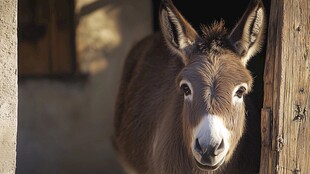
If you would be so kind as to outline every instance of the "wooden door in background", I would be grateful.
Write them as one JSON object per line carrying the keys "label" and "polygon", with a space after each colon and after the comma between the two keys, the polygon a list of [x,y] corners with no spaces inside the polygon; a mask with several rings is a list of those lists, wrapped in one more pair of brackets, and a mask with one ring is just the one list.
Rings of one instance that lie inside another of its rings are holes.
{"label": "wooden door in background", "polygon": [[67,1],[59,0],[19,0],[18,7],[18,59],[19,73],[20,77],[37,76],[60,76],[73,74],[75,69],[75,58],[74,27],[74,1],[72,0]]}

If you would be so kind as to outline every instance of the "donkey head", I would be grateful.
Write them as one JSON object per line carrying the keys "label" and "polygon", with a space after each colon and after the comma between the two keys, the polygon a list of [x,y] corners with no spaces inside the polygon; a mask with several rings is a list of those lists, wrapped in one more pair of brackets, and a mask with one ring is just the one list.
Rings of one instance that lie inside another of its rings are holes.
{"label": "donkey head", "polygon": [[162,33],[169,50],[180,58],[184,65],[176,79],[177,85],[184,100],[182,113],[184,142],[189,154],[193,157],[193,163],[202,170],[216,170],[230,159],[239,141],[243,134],[245,125],[245,110],[243,98],[251,89],[253,79],[246,65],[250,58],[260,50],[262,44],[265,27],[265,14],[262,2],[258,0],[253,0],[249,5],[247,10],[231,32],[228,33],[224,27],[224,21],[216,22],[210,27],[202,26],[202,35],[199,35],[177,10],[170,0],[163,0],[160,9],[160,24]]}

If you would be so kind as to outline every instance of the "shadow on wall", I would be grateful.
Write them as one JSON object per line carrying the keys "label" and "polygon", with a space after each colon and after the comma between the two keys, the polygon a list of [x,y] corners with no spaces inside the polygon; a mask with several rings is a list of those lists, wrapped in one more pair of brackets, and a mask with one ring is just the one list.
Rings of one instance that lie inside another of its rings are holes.
{"label": "shadow on wall", "polygon": [[98,173],[119,174],[123,172],[115,156],[111,143],[113,109],[118,87],[122,65],[123,61],[132,45],[146,35],[152,32],[152,24],[151,1],[141,0],[133,0],[129,1],[119,0],[76,0],[76,13],[78,17],[76,32],[76,45],[77,59],[81,72],[89,74],[86,79],[62,80],[43,78],[19,79],[18,139],[17,148],[17,174],[71,174]]}
{"label": "shadow on wall", "polygon": [[120,2],[117,2],[108,0],[102,1],[88,2],[80,0],[81,1],[76,1],[76,35],[77,54],[79,69],[82,73],[87,73],[94,74],[103,70],[107,68],[109,61],[107,60],[113,58],[113,56],[109,56],[110,53],[114,53],[115,49],[119,48],[122,41],[120,28],[121,22],[118,20],[121,14]]}

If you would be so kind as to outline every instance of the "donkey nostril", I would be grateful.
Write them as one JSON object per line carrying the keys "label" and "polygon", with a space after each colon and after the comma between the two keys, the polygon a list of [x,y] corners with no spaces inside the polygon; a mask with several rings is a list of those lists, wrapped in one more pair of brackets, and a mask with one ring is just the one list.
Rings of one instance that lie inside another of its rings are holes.
{"label": "donkey nostril", "polygon": [[195,150],[201,155],[203,155],[203,151],[198,139],[196,139],[195,144]]}
{"label": "donkey nostril", "polygon": [[223,152],[225,147],[224,144],[224,140],[222,139],[221,143],[216,147],[215,147],[214,151],[214,155],[216,156]]}
{"label": "donkey nostril", "polygon": [[211,144],[207,145],[209,144],[200,143],[198,137],[195,141],[195,145],[194,147],[195,151],[201,155],[202,156],[206,156],[204,155],[211,156],[217,156],[223,152],[225,148],[224,142],[223,138],[220,143],[216,144]]}

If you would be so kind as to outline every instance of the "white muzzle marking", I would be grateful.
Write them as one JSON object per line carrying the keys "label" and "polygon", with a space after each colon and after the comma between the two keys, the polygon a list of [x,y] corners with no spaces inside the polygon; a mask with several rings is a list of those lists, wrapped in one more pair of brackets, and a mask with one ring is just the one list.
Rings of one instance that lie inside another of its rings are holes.
{"label": "white muzzle marking", "polygon": [[195,145],[195,140],[198,139],[200,144],[203,146],[207,146],[209,144],[220,143],[223,139],[224,143],[224,149],[222,153],[217,157],[221,159],[225,157],[229,149],[230,145],[230,134],[229,130],[225,127],[223,120],[218,116],[214,115],[205,115],[199,124],[194,130],[193,133],[194,133],[192,139],[192,147],[196,146]]}

